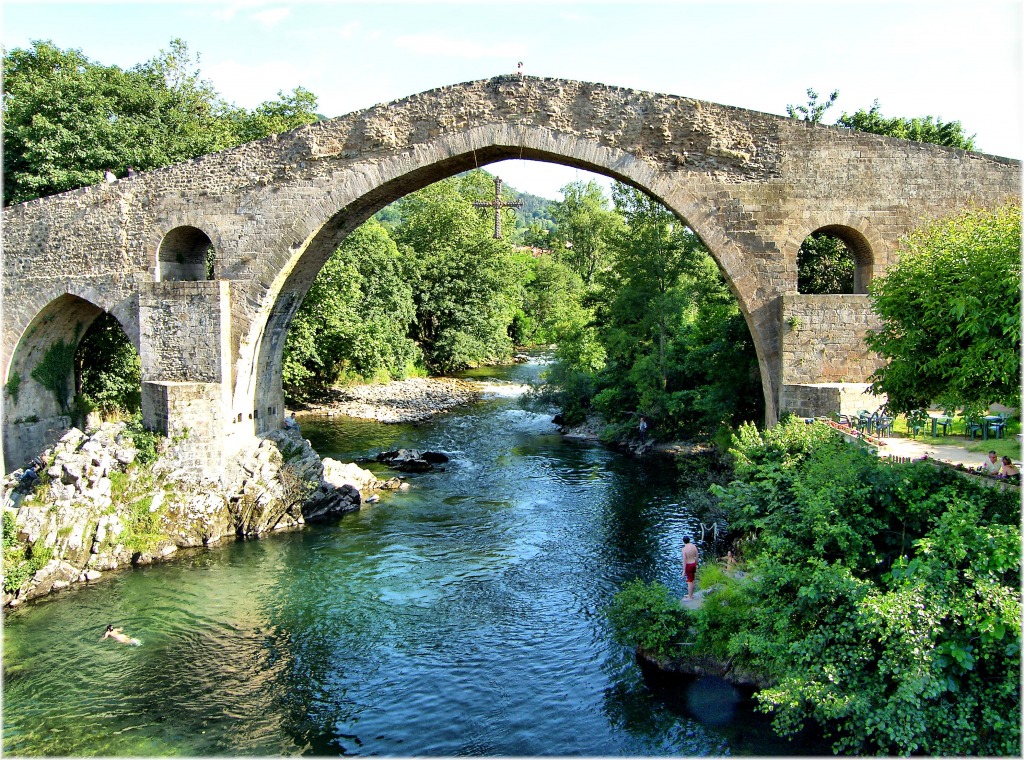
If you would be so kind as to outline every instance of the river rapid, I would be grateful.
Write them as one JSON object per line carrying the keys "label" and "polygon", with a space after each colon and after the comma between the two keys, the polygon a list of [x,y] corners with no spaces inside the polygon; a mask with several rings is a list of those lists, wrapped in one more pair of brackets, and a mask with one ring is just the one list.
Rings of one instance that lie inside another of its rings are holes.
{"label": "river rapid", "polygon": [[[551,411],[523,404],[522,392],[540,377],[544,360],[466,374],[486,384],[483,400],[415,427],[335,418],[306,419],[301,428],[321,455],[349,461],[399,446],[444,451],[452,457],[443,471],[408,476],[409,490],[391,493],[332,524],[193,552],[168,563],[116,574],[95,585],[4,612],[3,749],[9,755],[332,755],[453,756],[794,754],[801,749],[773,737],[764,718],[736,701],[728,689],[645,679],[631,651],[612,642],[602,611],[622,584],[636,577],[661,580],[681,596],[681,536],[700,527],[679,496],[683,489],[673,466],[629,459],[592,443],[564,440],[551,421]],[[99,640],[108,622],[142,641],[136,648]]]}

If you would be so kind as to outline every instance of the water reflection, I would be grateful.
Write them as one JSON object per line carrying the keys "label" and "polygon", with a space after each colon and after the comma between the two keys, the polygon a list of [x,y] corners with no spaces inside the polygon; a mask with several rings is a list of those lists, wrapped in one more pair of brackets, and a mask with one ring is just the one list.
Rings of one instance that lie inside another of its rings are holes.
{"label": "water reflection", "polygon": [[[334,524],[192,554],[169,564],[126,573],[53,602],[29,605],[8,615],[4,631],[4,750],[20,754],[135,755],[313,754],[442,755],[691,755],[768,752],[741,736],[764,737],[766,728],[737,735],[750,716],[742,702],[730,723],[718,698],[687,704],[684,689],[645,677],[630,652],[612,643],[602,612],[617,589],[631,578],[659,579],[681,594],[680,536],[696,527],[672,467],[644,467],[595,446],[561,439],[547,414],[517,405],[516,395],[537,376],[536,364],[506,369],[490,398],[426,424],[387,426],[338,418],[303,421],[302,430],[321,454],[348,461],[400,446],[445,451],[455,456],[444,472],[409,475],[410,490],[391,494]],[[106,646],[97,640],[108,622],[122,625],[145,643],[139,648]]]}

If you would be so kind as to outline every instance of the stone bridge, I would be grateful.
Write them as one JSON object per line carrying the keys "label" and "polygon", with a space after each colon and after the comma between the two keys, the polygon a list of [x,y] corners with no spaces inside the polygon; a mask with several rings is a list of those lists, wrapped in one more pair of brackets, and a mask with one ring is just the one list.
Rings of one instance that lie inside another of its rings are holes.
{"label": "stone bridge", "polygon": [[[318,271],[345,236],[378,210],[412,191],[459,172],[509,158],[549,161],[601,173],[648,192],[678,215],[706,243],[738,300],[757,350],[769,424],[823,383],[863,381],[878,364],[861,340],[872,325],[865,287],[892,260],[900,237],[915,227],[973,204],[998,205],[1021,194],[1019,161],[861,133],[680,97],[558,79],[499,77],[444,87],[141,175],[20,204],[5,209],[2,349],[4,469],[14,469],[54,440],[70,423],[60,399],[30,376],[45,354],[58,340],[73,346],[103,310],[116,317],[141,354],[143,413],[147,425],[180,439],[192,466],[215,476],[252,437],[281,426],[284,408],[281,374],[283,344],[290,321]],[[845,240],[857,259],[856,295],[806,296],[797,295],[797,250],[814,231],[827,231]],[[216,256],[209,278],[206,254],[212,245]]]}

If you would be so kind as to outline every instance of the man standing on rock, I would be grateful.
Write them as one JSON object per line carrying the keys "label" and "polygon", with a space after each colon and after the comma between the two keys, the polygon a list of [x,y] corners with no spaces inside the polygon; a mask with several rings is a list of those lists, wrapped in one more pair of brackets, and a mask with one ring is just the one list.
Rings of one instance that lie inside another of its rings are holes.
{"label": "man standing on rock", "polygon": [[687,584],[688,594],[684,599],[686,601],[692,601],[694,592],[695,580],[699,552],[695,544],[691,543],[691,536],[684,536],[684,545],[682,551],[684,566],[684,573]]}

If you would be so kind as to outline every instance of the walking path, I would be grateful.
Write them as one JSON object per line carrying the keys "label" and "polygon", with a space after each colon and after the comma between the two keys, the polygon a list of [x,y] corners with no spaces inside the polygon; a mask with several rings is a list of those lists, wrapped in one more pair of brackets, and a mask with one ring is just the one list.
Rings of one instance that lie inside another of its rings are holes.
{"label": "walking path", "polygon": [[954,465],[962,464],[966,467],[977,467],[984,463],[987,456],[985,452],[977,451],[969,451],[963,447],[950,444],[936,444],[929,442],[903,438],[892,437],[879,439],[886,444],[879,449],[879,456],[886,457],[909,457],[915,459],[919,459],[926,456],[930,459],[940,460]]}

